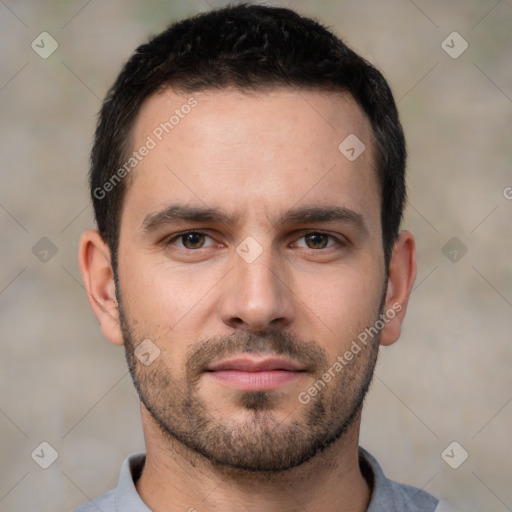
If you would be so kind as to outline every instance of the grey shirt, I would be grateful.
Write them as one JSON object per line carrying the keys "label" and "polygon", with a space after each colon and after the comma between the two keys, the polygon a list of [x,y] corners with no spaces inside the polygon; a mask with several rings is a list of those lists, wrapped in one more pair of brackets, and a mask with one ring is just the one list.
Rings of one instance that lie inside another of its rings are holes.
{"label": "grey shirt", "polygon": [[[397,483],[387,478],[376,460],[365,449],[359,448],[361,470],[369,485],[372,490],[371,500],[367,512],[441,512],[450,510],[447,505],[423,490],[407,485]],[[140,453],[128,457],[123,463],[118,484],[116,488],[78,508],[73,512],[152,512],[137,494],[134,482],[140,477],[145,461],[145,453]]]}

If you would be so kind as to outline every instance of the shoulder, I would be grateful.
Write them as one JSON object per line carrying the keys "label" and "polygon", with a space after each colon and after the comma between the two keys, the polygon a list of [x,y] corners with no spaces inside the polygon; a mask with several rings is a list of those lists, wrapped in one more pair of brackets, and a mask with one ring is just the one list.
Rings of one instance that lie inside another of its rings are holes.
{"label": "shoulder", "polygon": [[116,508],[114,494],[114,490],[112,490],[94,499],[75,509],[73,512],[96,512],[100,511],[105,512],[116,511]]}
{"label": "shoulder", "polygon": [[409,512],[439,512],[439,506],[441,503],[439,499],[424,490],[409,485],[398,483],[388,479],[389,484],[388,489],[391,495],[392,501],[395,506],[404,507],[399,509]]}
{"label": "shoulder", "polygon": [[150,512],[139,496],[136,489],[135,484],[141,473],[145,462],[145,453],[139,453],[130,456],[124,460],[121,469],[118,486],[102,495],[75,509],[74,512]]}
{"label": "shoulder", "polygon": [[372,455],[362,448],[359,448],[359,458],[361,470],[363,474],[369,483],[372,490],[371,500],[368,508],[368,512],[375,512],[394,511],[399,510],[405,512],[441,512],[450,510],[445,503],[429,493],[421,489],[408,485],[399,483],[389,479],[385,476],[378,462]]}

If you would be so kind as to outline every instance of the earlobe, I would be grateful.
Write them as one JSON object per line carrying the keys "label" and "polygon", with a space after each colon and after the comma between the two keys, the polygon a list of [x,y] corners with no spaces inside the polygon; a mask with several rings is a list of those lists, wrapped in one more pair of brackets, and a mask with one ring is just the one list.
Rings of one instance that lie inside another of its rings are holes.
{"label": "earlobe", "polygon": [[416,276],[416,259],[415,240],[413,234],[408,231],[401,231],[394,247],[389,266],[389,274],[384,311],[387,321],[381,332],[380,344],[385,346],[390,345],[397,341],[401,332],[401,327],[405,314],[409,298]]}
{"label": "earlobe", "polygon": [[120,326],[119,313],[112,267],[110,250],[98,231],[88,230],[81,235],[79,251],[79,263],[89,302],[100,324],[103,333],[108,340],[117,345],[123,345],[122,331]]}

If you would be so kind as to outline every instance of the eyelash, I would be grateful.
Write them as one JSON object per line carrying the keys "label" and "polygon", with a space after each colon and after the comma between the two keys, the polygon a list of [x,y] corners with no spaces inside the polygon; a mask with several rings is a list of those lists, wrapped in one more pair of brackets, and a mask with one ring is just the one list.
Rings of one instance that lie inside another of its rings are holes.
{"label": "eyelash", "polygon": [[[336,246],[342,246],[347,245],[347,240],[338,238],[333,235],[320,231],[307,231],[302,234],[298,239],[299,240],[309,235],[320,235],[328,237],[330,239],[335,241],[336,243],[325,248],[315,249],[307,247],[301,247],[307,250],[316,252],[324,250],[331,249]],[[183,232],[172,235],[162,240],[162,244],[166,247],[173,244],[174,241],[178,240],[187,235],[192,234],[202,235],[209,238],[213,240],[211,236],[201,231],[192,230],[188,230]],[[201,250],[202,249],[206,249],[209,247],[202,247],[195,249],[191,249],[184,247],[179,247],[179,249],[192,252]]]}

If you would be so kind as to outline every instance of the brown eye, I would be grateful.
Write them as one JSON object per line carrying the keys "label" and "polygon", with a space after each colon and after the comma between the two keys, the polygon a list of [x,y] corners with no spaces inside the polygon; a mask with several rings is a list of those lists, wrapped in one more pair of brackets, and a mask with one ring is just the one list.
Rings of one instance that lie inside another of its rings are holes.
{"label": "brown eye", "polygon": [[203,254],[203,250],[205,251],[209,249],[220,248],[223,244],[218,244],[215,239],[211,236],[201,231],[191,231],[178,232],[163,239],[161,243],[165,250],[180,253],[184,253],[188,256],[191,256],[195,251],[199,255]]}
{"label": "brown eye", "polygon": [[201,233],[194,232],[190,232],[180,236],[180,239],[184,247],[188,249],[196,249],[200,248],[204,245],[205,239],[205,235]]}
{"label": "brown eye", "polygon": [[324,234],[320,233],[312,233],[305,236],[306,244],[308,248],[313,249],[322,249],[326,247],[329,239],[329,235]]}

